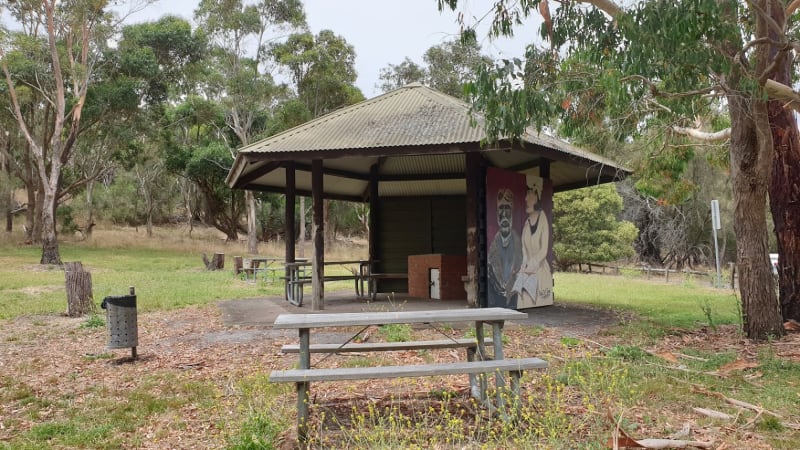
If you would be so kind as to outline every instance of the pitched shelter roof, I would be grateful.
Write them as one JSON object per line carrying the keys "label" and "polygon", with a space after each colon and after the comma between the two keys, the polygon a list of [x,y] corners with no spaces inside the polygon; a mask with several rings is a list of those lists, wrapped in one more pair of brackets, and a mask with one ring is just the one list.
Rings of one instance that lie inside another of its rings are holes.
{"label": "pitched shelter roof", "polygon": [[325,197],[360,201],[366,198],[371,167],[377,163],[380,196],[457,195],[466,193],[465,166],[466,152],[480,152],[490,165],[525,173],[537,173],[538,167],[548,161],[554,189],[558,191],[619,180],[631,173],[612,161],[529,128],[519,142],[501,141],[488,147],[480,144],[485,137],[482,117],[469,114],[470,105],[462,101],[416,83],[333,112],[273,136],[240,148],[227,180],[230,187],[263,191],[283,192],[285,187],[284,164],[291,161],[295,162],[297,192],[302,195],[311,195],[311,160],[323,159],[323,184]]}

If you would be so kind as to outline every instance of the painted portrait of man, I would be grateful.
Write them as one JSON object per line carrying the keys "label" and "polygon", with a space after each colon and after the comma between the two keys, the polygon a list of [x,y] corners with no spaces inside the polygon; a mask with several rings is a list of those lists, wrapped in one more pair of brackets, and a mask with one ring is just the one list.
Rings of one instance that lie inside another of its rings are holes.
{"label": "painted portrait of man", "polygon": [[522,245],[519,232],[519,225],[524,218],[524,175],[489,167],[487,171],[487,280],[488,284],[487,297],[487,307],[497,307],[516,308],[516,295],[512,295],[512,288],[522,264]]}
{"label": "painted portrait of man", "polygon": [[553,303],[552,258],[552,188],[549,181],[537,176],[489,167],[487,171],[486,217],[487,233],[487,306],[520,309],[549,305]]}

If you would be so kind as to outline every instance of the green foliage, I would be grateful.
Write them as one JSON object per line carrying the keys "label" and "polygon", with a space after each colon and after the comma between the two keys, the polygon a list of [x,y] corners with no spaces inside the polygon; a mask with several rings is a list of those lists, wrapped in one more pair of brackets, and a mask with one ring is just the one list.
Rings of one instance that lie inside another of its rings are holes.
{"label": "green foliage", "polygon": [[563,346],[568,347],[575,347],[581,344],[581,340],[577,338],[565,336],[560,338],[560,341]]}
{"label": "green foliage", "polygon": [[606,352],[607,356],[622,359],[628,361],[640,361],[649,357],[648,353],[637,346],[616,345]]}
{"label": "green foliage", "polygon": [[80,328],[85,329],[99,328],[105,326],[105,321],[101,315],[93,314],[88,317],[85,322],[80,325]]}
{"label": "green foliage", "polygon": [[156,21],[130,25],[123,28],[121,41],[119,45],[121,72],[129,76],[143,80],[146,85],[144,98],[150,103],[164,102],[170,94],[181,89],[196,70],[197,66],[205,55],[207,48],[207,41],[202,33],[192,32],[191,24],[184,19],[172,16],[165,16]]}
{"label": "green foliage", "polygon": [[95,204],[99,211],[98,217],[111,221],[116,224],[123,225],[137,226],[143,224],[145,220],[142,199],[138,192],[138,187],[135,178],[131,172],[120,172],[115,179],[113,183],[108,186],[98,186],[95,191]]}
{"label": "green foliage", "polygon": [[285,42],[272,44],[268,48],[269,55],[281,65],[288,69],[296,86],[299,100],[304,103],[314,118],[337,109],[364,100],[363,94],[354,86],[357,76],[355,69],[355,49],[342,37],[329,30],[322,30],[315,36],[308,32],[292,34]]}
{"label": "green foliage", "polygon": [[380,88],[384,93],[415,82],[423,83],[427,74],[427,70],[407,57],[398,65],[390,64],[386,67],[380,69],[379,79],[381,80]]}
{"label": "green foliage", "polygon": [[407,342],[412,340],[412,330],[409,324],[387,324],[380,327],[380,332],[388,342]]}
{"label": "green foliage", "polygon": [[636,227],[629,222],[621,222],[616,219],[622,208],[622,200],[612,184],[593,187],[559,193],[554,196],[554,251],[557,263],[563,268],[578,263],[614,261],[633,254],[633,242],[637,235]]}
{"label": "green foliage", "polygon": [[62,205],[57,209],[56,214],[61,223],[61,233],[66,234],[73,234],[78,231],[78,226],[74,219],[73,214],[73,208],[68,205]]}

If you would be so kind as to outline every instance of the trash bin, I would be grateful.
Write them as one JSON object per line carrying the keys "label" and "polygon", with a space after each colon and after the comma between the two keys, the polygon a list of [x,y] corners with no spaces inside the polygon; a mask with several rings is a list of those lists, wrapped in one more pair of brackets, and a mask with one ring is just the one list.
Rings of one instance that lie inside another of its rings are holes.
{"label": "trash bin", "polygon": [[108,349],[126,348],[130,347],[132,350],[132,358],[136,358],[136,348],[138,344],[138,333],[136,301],[136,296],[133,286],[130,289],[130,295],[118,296],[109,296],[104,298],[100,307],[106,310],[106,319],[108,334]]}

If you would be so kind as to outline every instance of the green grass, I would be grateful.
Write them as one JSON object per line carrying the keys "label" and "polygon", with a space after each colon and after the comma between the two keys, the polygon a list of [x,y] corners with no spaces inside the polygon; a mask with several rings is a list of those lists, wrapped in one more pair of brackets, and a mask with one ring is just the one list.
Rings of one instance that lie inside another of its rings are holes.
{"label": "green grass", "polygon": [[[737,295],[729,289],[715,289],[701,285],[669,284],[643,280],[638,278],[557,272],[555,276],[555,298],[558,303],[567,303],[582,304],[630,312],[635,314],[661,327],[690,328],[705,325],[741,324]],[[709,314],[712,318],[714,323],[708,323]]]}
{"label": "green grass", "polygon": [[[53,409],[61,411],[59,415],[37,423],[28,430],[20,433],[5,447],[0,442],[0,448],[29,449],[54,448],[81,448],[116,449],[131,445],[131,440],[121,441],[124,434],[134,436],[139,428],[168,411],[179,412],[182,406],[199,402],[212,406],[218,396],[215,388],[211,384],[189,380],[184,377],[166,373],[158,373],[145,376],[130,387],[109,386],[100,381],[81,396],[79,404],[72,393],[63,393],[59,396],[51,391],[49,398],[42,398],[43,393],[17,380],[0,380],[0,400],[4,405],[13,402],[29,409],[32,418],[38,417],[39,412]],[[169,427],[180,427],[182,418],[175,417]],[[205,412],[209,413],[215,409],[211,407]]]}
{"label": "green grass", "polygon": [[[411,417],[402,399],[383,409],[370,403],[352,413],[350,420],[334,438],[320,434],[311,436],[324,446],[344,448],[587,448],[604,448],[610,432],[609,411],[636,437],[664,437],[678,430],[688,411],[693,406],[732,412],[724,400],[695,391],[696,386],[783,414],[782,421],[763,414],[750,427],[745,423],[756,416],[751,412],[740,412],[736,422],[721,427],[752,430],[763,435],[775,449],[793,448],[799,434],[781,424],[797,422],[797,394],[800,388],[800,364],[776,356],[775,346],[763,345],[753,357],[759,367],[721,377],[713,373],[741,357],[739,348],[714,350],[679,342],[680,336],[704,327],[740,324],[738,298],[730,289],[713,289],[700,279],[668,284],[635,276],[616,276],[555,273],[555,301],[631,313],[613,331],[616,344],[598,348],[590,337],[557,337],[551,354],[542,354],[552,366],[545,372],[524,375],[527,393],[518,422],[497,421],[487,415],[474,415],[477,405],[455,405],[448,390],[432,390],[432,409]],[[187,427],[180,413],[187,404],[199,405],[197,419],[214,423],[230,449],[277,449],[285,431],[293,429],[295,409],[293,386],[267,382],[268,371],[226,380],[224,385],[192,379],[191,373],[167,368],[143,375],[123,388],[108,385],[99,380],[79,397],[73,392],[51,392],[11,374],[0,375],[0,403],[26,412],[24,418],[1,422],[6,429],[21,429],[10,441],[0,442],[0,449],[77,448],[127,448],[144,446],[153,439],[136,434],[149,422],[169,417],[172,432]],[[80,261],[91,274],[96,305],[106,296],[127,294],[129,286],[135,286],[141,311],[157,311],[211,303],[218,300],[282,294],[282,284],[251,284],[233,276],[229,268],[216,273],[204,270],[199,252],[172,248],[114,248],[78,243],[61,243],[63,261]],[[0,320],[31,314],[56,314],[65,311],[64,273],[59,269],[38,266],[41,249],[0,243]],[[672,363],[652,354],[648,347],[666,336],[675,338],[676,351],[693,357]],[[390,359],[372,355],[346,358],[339,366],[356,367],[394,364]],[[387,340],[413,340],[413,330],[402,327],[386,327],[381,330]],[[103,325],[102,315],[88,316],[78,328],[86,334]],[[546,327],[532,327],[521,334],[535,346],[538,338],[550,332]],[[700,429],[721,428],[720,422],[689,414]],[[325,290],[352,289],[352,281],[326,283]],[[110,353],[84,355],[87,362],[112,358]],[[29,333],[36,336],[47,322],[34,320]],[[233,414],[219,414],[232,404]],[[9,341],[23,338],[9,335]]]}
{"label": "green grass", "polygon": [[[198,254],[173,250],[143,249],[115,249],[88,247],[71,244],[60,244],[62,261],[82,261],[84,268],[92,274],[92,286],[95,303],[98,307],[104,296],[128,295],[129,286],[135,287],[137,298],[137,307],[140,311],[167,310],[192,305],[201,305],[224,299],[242,298],[266,295],[280,295],[284,292],[281,284],[247,283],[232,275],[232,270],[206,271]],[[0,246],[0,303],[0,319],[8,319],[24,314],[40,314],[61,313],[66,310],[66,298],[64,272],[58,267],[40,266],[38,262],[42,251],[38,247]]]}

